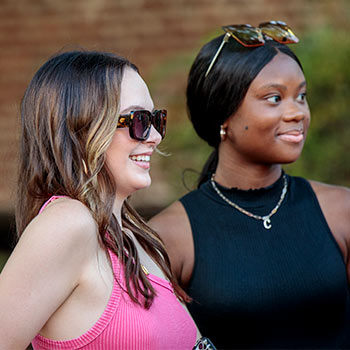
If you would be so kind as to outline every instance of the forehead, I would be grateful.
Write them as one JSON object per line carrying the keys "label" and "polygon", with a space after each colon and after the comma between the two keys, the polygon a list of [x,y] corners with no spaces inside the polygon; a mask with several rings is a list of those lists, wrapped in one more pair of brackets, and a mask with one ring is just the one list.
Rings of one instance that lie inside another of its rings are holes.
{"label": "forehead", "polygon": [[120,101],[120,112],[126,111],[132,106],[138,106],[143,109],[153,110],[153,102],[146,84],[139,74],[132,68],[126,67],[123,73],[123,77],[121,82]]}
{"label": "forehead", "polygon": [[281,84],[285,85],[297,83],[298,84],[302,83],[305,79],[304,75],[299,65],[294,59],[287,55],[279,52],[259,73],[253,81],[251,85],[253,87],[257,87],[271,83]]}

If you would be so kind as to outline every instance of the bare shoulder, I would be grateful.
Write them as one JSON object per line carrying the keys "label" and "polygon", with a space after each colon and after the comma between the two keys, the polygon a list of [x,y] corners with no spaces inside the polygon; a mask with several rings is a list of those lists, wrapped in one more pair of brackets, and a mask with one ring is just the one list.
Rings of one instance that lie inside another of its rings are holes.
{"label": "bare shoulder", "polygon": [[343,219],[347,218],[350,222],[350,189],[346,187],[334,185],[327,184],[315,181],[309,181],[320,203],[321,207],[326,209],[326,211],[339,212],[347,216]]}
{"label": "bare shoulder", "polygon": [[97,227],[96,223],[87,207],[77,200],[66,198],[61,198],[52,202],[39,214],[31,221],[24,231],[14,251],[15,255],[31,255],[35,253],[38,259],[45,259],[55,267],[55,263],[70,264],[74,261],[78,263],[77,267],[91,256],[91,252],[95,252],[98,244]]}
{"label": "bare shoulder", "polygon": [[66,198],[61,198],[51,203],[28,224],[0,275],[0,309],[3,313],[5,327],[0,330],[0,342],[5,345],[4,338],[14,348],[25,348],[33,338],[42,328],[49,319],[79,285],[88,263],[98,247],[96,225],[88,209],[78,201]]}
{"label": "bare shoulder", "polygon": [[92,214],[89,210],[84,204],[77,200],[69,198],[60,198],[50,203],[40,214],[35,217],[33,221],[37,220],[44,222],[49,221],[54,222],[59,225],[75,227],[76,228],[81,227],[86,229],[91,225],[95,225],[95,222],[93,218]]}
{"label": "bare shoulder", "polygon": [[345,187],[326,184],[314,181],[309,181],[316,195],[323,213],[330,229],[340,248],[343,254],[345,261],[349,261],[350,249],[350,189]]}
{"label": "bare shoulder", "polygon": [[191,275],[194,261],[194,250],[191,226],[185,209],[180,201],[176,201],[168,207],[155,216],[149,221],[149,225],[158,233],[164,242],[171,261],[173,271],[178,278],[185,283]]}
{"label": "bare shoulder", "polygon": [[91,257],[97,250],[98,245],[97,226],[89,210],[79,201],[68,198],[62,198],[56,200],[51,203],[39,214],[31,221],[24,231],[11,256],[15,262],[23,261],[24,257],[30,258],[33,270],[37,268],[46,262],[46,267],[51,269],[57,273],[57,270],[64,271],[70,270],[71,278],[76,281],[73,283],[78,283],[84,267]]}
{"label": "bare shoulder", "polygon": [[177,201],[172,204],[153,217],[152,217],[148,224],[158,233],[163,240],[168,250],[171,251],[183,245],[192,235],[190,223],[186,212],[183,206],[180,201]]}
{"label": "bare shoulder", "polygon": [[162,238],[168,238],[167,236],[171,236],[174,232],[178,232],[179,228],[186,229],[190,228],[188,218],[185,210],[183,206],[180,201],[177,201],[172,204],[153,217],[151,219],[149,222],[150,226],[154,229],[160,234]]}
{"label": "bare shoulder", "polygon": [[36,235],[45,236],[59,244],[64,244],[65,241],[68,244],[73,244],[82,239],[87,242],[96,236],[97,225],[91,213],[87,207],[77,200],[66,198],[61,198],[52,202],[39,214],[32,220],[24,232],[22,236],[31,236]]}

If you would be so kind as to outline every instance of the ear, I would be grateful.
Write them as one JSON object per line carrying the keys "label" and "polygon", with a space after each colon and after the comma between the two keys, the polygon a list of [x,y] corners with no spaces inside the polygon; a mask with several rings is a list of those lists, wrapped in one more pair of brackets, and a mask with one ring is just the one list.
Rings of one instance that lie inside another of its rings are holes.
{"label": "ear", "polygon": [[221,125],[220,128],[220,135],[221,141],[225,141],[227,135],[226,128],[223,127],[225,126]]}
{"label": "ear", "polygon": [[224,123],[223,122],[222,127],[226,130],[228,126],[229,122],[229,118],[227,119],[226,119]]}

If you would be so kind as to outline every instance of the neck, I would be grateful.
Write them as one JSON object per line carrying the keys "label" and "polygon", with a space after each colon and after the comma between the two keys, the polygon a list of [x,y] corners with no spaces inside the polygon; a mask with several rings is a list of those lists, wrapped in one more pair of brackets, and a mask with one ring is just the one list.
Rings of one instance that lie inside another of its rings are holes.
{"label": "neck", "polygon": [[115,216],[120,226],[121,227],[122,227],[121,212],[122,206],[126,198],[122,198],[117,195],[116,196],[113,207],[113,213]]}
{"label": "neck", "polygon": [[269,186],[275,182],[281,175],[282,170],[280,164],[270,164],[272,165],[243,162],[232,158],[219,150],[219,162],[216,170],[215,181],[225,187],[230,188],[235,187],[243,190],[256,189]]}

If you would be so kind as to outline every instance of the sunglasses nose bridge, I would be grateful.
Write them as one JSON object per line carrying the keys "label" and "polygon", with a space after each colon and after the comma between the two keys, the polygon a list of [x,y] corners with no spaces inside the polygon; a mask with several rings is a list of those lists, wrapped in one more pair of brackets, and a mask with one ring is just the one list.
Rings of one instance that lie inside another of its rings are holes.
{"label": "sunglasses nose bridge", "polygon": [[150,114],[150,118],[151,124],[155,125],[157,116],[158,115],[158,111],[154,110],[156,111],[151,112]]}

